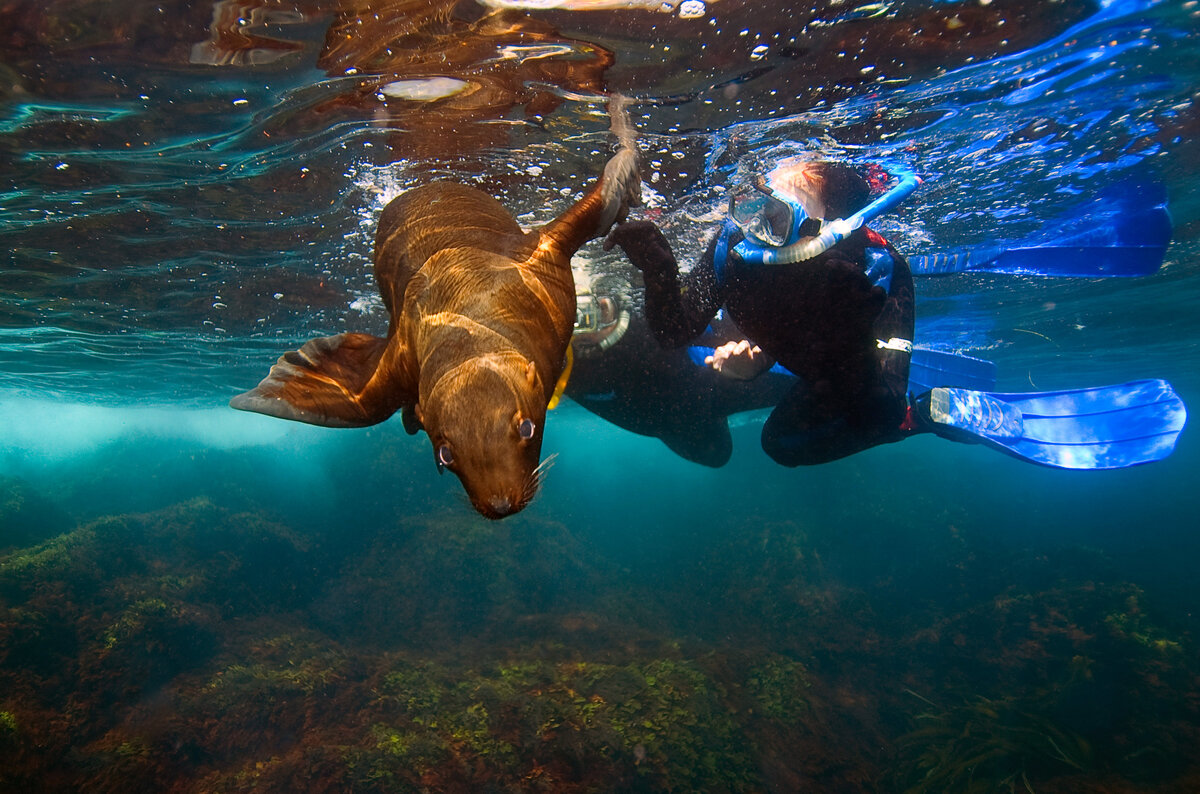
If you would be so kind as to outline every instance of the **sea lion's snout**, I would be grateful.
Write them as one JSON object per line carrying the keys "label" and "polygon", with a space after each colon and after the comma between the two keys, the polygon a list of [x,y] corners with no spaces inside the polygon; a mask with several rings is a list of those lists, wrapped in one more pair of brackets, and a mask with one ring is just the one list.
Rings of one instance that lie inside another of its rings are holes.
{"label": "sea lion's snout", "polygon": [[[481,515],[489,519],[496,520],[505,518],[522,510],[532,499],[536,492],[538,484],[535,467],[526,473],[523,471],[515,478],[506,475],[496,476],[497,471],[490,467],[480,471],[456,471],[472,504]],[[521,466],[522,471],[527,467]]]}
{"label": "sea lion's snout", "polygon": [[489,507],[496,518],[503,518],[517,511],[517,509],[508,497],[497,496],[491,498],[488,503]]}
{"label": "sea lion's snout", "polygon": [[538,407],[539,394],[532,389],[527,393],[513,388],[515,384],[526,385],[523,370],[520,378],[507,378],[493,368],[484,366],[471,370],[465,369],[438,385],[421,409],[421,418],[432,443],[436,465],[441,469],[449,469],[459,478],[474,508],[486,518],[498,520],[519,512],[532,500],[540,481],[539,465],[545,409]]}

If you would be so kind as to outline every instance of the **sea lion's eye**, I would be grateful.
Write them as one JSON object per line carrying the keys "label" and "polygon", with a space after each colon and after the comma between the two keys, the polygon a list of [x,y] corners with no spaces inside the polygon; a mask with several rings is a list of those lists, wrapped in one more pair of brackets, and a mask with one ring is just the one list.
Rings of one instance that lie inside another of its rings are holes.
{"label": "sea lion's eye", "polygon": [[521,420],[518,426],[519,437],[525,440],[529,440],[533,438],[535,430],[535,425],[532,420],[526,418]]}
{"label": "sea lion's eye", "polygon": [[454,460],[453,452],[448,444],[442,444],[437,448],[436,455],[436,462],[439,473],[442,473],[446,467],[452,465]]}

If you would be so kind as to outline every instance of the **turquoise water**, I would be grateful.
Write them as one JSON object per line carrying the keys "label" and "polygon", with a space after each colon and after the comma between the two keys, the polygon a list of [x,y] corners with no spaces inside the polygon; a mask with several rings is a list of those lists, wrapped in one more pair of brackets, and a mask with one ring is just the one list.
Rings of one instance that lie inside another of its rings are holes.
{"label": "turquoise water", "polygon": [[[455,478],[437,476],[425,435],[407,436],[396,419],[367,430],[328,430],[232,411],[225,402],[256,383],[279,354],[316,335],[387,328],[370,267],[374,226],[386,200],[433,177],[455,177],[493,192],[527,227],[549,220],[579,195],[612,150],[602,92],[633,96],[647,206],[686,262],[697,253],[735,175],[779,155],[804,151],[861,162],[902,161],[926,178],[921,191],[876,226],[909,255],[1024,238],[1133,175],[1164,183],[1175,230],[1161,270],[1148,278],[1089,281],[965,275],[918,281],[918,342],[995,360],[1002,391],[1043,390],[1165,377],[1190,407],[1200,405],[1200,205],[1196,192],[1197,8],[1181,2],[826,3],[810,9],[720,1],[668,10],[510,9],[493,17],[475,3],[12,3],[0,11],[0,234],[6,241],[0,284],[0,782],[2,790],[859,791],[1185,791],[1200,787],[1195,514],[1200,453],[1189,427],[1167,460],[1121,472],[1063,472],[924,435],[815,469],[781,469],[759,450],[760,412],[733,418],[734,458],[719,470],[697,466],[568,402],[548,416],[543,454],[555,458],[537,500],[500,524],[476,516]],[[580,251],[577,274],[639,306],[639,287],[624,259],[593,244]]]}

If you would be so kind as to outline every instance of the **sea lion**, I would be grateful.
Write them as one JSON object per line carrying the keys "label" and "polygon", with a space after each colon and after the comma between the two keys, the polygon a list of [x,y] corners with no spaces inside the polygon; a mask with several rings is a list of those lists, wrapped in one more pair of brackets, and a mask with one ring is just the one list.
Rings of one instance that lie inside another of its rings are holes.
{"label": "sea lion", "polygon": [[424,428],[431,441],[438,470],[449,469],[458,476],[478,513],[496,520],[523,509],[539,484],[539,462],[547,404],[561,373],[575,318],[575,292],[570,259],[585,241],[604,235],[638,197],[640,185],[631,138],[622,134],[622,146],[589,192],[556,220],[526,234],[499,201],[477,189],[442,180],[408,191],[387,205],[381,217],[375,243],[375,275],[391,318],[386,339],[353,332],[315,339],[281,357],[258,387],[230,400],[233,408],[331,427],[358,427],[382,422],[399,409],[410,434]]}

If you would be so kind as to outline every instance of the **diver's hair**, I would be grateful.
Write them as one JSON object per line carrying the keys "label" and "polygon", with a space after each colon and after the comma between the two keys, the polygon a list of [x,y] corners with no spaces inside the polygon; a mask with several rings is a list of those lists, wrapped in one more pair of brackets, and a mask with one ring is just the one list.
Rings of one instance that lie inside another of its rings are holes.
{"label": "diver's hair", "polygon": [[772,182],[803,201],[803,197],[815,191],[815,197],[824,207],[824,219],[846,218],[866,205],[870,197],[870,188],[861,175],[851,167],[840,163],[825,161],[810,161],[801,156],[786,159],[776,164],[769,176]]}
{"label": "diver's hair", "polygon": [[826,219],[846,218],[866,205],[870,197],[870,188],[865,179],[851,167],[838,163],[821,161],[808,164],[809,174],[820,186],[821,198],[826,207]]}

